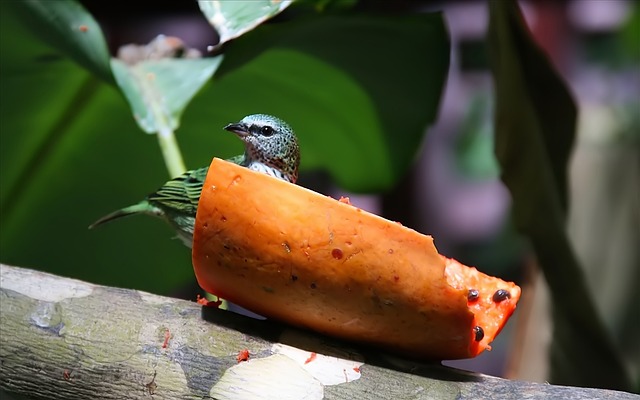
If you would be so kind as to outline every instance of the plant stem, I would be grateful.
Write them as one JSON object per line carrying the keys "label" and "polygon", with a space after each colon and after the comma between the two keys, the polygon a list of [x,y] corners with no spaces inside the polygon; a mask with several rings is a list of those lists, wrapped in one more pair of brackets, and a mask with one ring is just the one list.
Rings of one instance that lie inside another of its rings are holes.
{"label": "plant stem", "polygon": [[166,166],[171,177],[176,177],[184,173],[186,169],[180,150],[173,131],[168,125],[163,125],[158,130],[157,135],[159,143]]}

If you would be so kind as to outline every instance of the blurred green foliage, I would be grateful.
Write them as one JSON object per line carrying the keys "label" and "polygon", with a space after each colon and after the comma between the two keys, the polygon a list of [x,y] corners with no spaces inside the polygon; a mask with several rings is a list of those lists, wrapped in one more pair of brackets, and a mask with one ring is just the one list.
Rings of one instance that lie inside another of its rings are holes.
{"label": "blurred green foliage", "polygon": [[633,10],[630,15],[629,19],[620,33],[621,38],[625,51],[628,55],[628,60],[635,62],[640,62],[640,4],[637,2],[632,3]]}
{"label": "blurred green foliage", "polygon": [[491,98],[489,93],[483,93],[475,96],[471,101],[469,107],[461,125],[459,135],[456,140],[455,147],[455,152],[457,168],[462,175],[472,180],[493,179],[499,176],[500,169],[493,153],[494,142],[493,137],[493,127],[487,115],[491,106]]}
{"label": "blurred green foliage", "polygon": [[566,229],[566,222],[569,205],[567,164],[573,147],[576,129],[577,108],[572,95],[546,56],[535,43],[527,29],[517,2],[491,2],[488,36],[491,63],[495,84],[495,152],[501,168],[501,178],[511,193],[513,204],[513,216],[516,227],[530,240],[550,290],[554,326],[550,357],[551,363],[550,380],[555,383],[630,390],[632,386],[627,372],[597,311],[594,299],[587,286],[585,274],[569,241]]}

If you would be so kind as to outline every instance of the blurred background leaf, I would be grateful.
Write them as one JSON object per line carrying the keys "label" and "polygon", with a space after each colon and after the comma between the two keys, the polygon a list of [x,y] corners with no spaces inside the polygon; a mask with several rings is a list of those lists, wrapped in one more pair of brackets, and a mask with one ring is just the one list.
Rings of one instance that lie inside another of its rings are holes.
{"label": "blurred background leaf", "polygon": [[219,45],[220,45],[247,32],[254,28],[269,18],[279,13],[289,6],[292,2],[291,0],[277,1],[266,0],[242,1],[199,0],[198,3],[201,10],[211,25],[215,28],[219,35]]}
{"label": "blurred background leaf", "polygon": [[493,138],[493,127],[486,118],[486,114],[491,106],[491,97],[487,94],[483,94],[475,97],[471,100],[469,108],[461,126],[459,136],[456,141],[456,158],[458,171],[468,179],[475,180],[491,179],[499,176],[500,169],[493,154],[494,141]]}
{"label": "blurred background leaf", "polygon": [[640,6],[636,2],[634,5],[629,19],[620,33],[621,39],[619,39],[623,42],[624,52],[627,56],[627,60],[633,62],[640,62]]}
{"label": "blurred background leaf", "polygon": [[517,227],[530,239],[550,290],[553,307],[554,335],[551,350],[551,382],[562,384],[631,390],[630,380],[596,309],[595,304],[586,284],[585,276],[570,245],[566,232],[567,196],[567,164],[576,129],[576,107],[571,95],[549,61],[532,40],[516,2],[490,2],[489,44],[496,91],[495,132],[495,150],[502,169],[502,179],[512,194],[514,220]]}

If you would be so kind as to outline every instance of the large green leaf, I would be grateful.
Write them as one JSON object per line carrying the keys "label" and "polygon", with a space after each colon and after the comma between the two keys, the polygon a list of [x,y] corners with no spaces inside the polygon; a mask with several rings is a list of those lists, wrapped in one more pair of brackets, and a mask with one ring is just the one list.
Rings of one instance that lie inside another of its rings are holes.
{"label": "large green leaf", "polygon": [[576,120],[576,107],[564,84],[552,67],[549,61],[532,40],[515,1],[490,2],[489,40],[496,95],[495,127],[496,131],[495,151],[502,170],[502,179],[512,194],[514,219],[516,225],[531,241],[551,291],[554,317],[554,341],[551,351],[552,368],[551,379],[553,383],[630,390],[631,386],[625,370],[598,315],[581,270],[566,235],[565,224],[567,205],[566,167],[574,137]]}
{"label": "large green leaf", "polygon": [[21,16],[38,36],[42,40],[60,49],[75,61],[106,81],[113,82],[109,64],[110,56],[101,29],[93,17],[78,3],[74,1],[64,0],[53,1],[47,0],[24,0],[13,2]]}
{"label": "large green leaf", "polygon": [[[189,250],[174,239],[172,231],[159,222],[143,218],[126,221],[124,229],[87,231],[87,226],[103,213],[131,203],[157,188],[167,177],[154,139],[140,133],[121,94],[116,90],[42,42],[16,15],[16,2],[0,1],[0,221],[0,256],[3,262],[42,269],[95,282],[136,288],[156,292],[165,292],[179,284],[193,279]],[[162,251],[158,251],[157,243],[162,243]]]}

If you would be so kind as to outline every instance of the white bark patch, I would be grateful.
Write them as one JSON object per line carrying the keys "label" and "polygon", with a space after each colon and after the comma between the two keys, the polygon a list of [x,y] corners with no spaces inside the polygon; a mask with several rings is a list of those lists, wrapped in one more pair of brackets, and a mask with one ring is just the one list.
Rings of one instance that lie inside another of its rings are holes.
{"label": "white bark patch", "polygon": [[221,400],[252,400],[256,399],[267,400],[323,400],[323,388],[322,384],[290,358],[279,353],[266,358],[249,360],[238,364],[228,369],[212,389],[210,393],[210,397]]}
{"label": "white bark patch", "polygon": [[95,285],[73,279],[58,277],[42,272],[11,267],[3,264],[0,267],[0,287],[14,291],[37,300],[53,302],[58,302],[68,298],[78,298],[88,296],[93,292]]}
{"label": "white bark patch", "polygon": [[335,385],[353,381],[361,378],[360,368],[363,364],[363,362],[315,353],[278,343],[273,345],[272,349],[272,353],[285,355],[294,361],[324,385]]}
{"label": "white bark patch", "polygon": [[30,318],[33,323],[37,326],[41,328],[51,328],[56,326],[61,323],[61,318],[59,310],[57,309],[57,305],[51,302],[42,302],[37,304],[35,310],[31,313]]}

